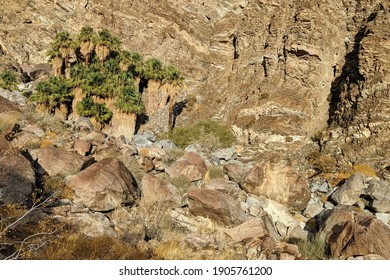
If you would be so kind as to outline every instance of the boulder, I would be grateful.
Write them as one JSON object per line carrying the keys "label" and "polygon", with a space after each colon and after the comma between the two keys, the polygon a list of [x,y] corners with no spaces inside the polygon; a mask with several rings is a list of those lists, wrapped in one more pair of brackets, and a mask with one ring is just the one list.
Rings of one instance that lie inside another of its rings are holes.
{"label": "boulder", "polygon": [[237,154],[235,148],[224,148],[226,149],[222,149],[215,151],[217,152],[212,153],[212,161],[216,164],[218,165],[222,163],[226,162],[230,160],[234,160],[237,158]]}
{"label": "boulder", "polygon": [[58,175],[62,176],[66,176],[74,174],[82,170],[94,162],[93,158],[85,157],[78,154],[74,152],[70,152],[63,149],[52,147],[45,147],[47,148],[34,149],[29,152],[33,160],[35,161],[39,168],[39,173],[46,173],[50,176],[54,176]]}
{"label": "boulder", "polygon": [[208,189],[212,189],[218,191],[228,194],[232,196],[237,196],[240,191],[241,191],[237,183],[234,182],[223,178],[215,178],[205,182],[204,188]]}
{"label": "boulder", "polygon": [[85,117],[78,117],[74,124],[74,130],[77,131],[88,132],[92,132],[94,131],[94,127],[90,119]]}
{"label": "boulder", "polygon": [[187,152],[180,158],[164,171],[171,177],[175,177],[184,176],[193,182],[204,179],[206,174],[208,170],[206,165],[204,161],[198,154],[191,152]]}
{"label": "boulder", "polygon": [[[14,103],[5,98],[0,94],[0,113],[11,111],[18,111],[18,106]],[[0,89],[1,92],[3,90],[1,89]]]}
{"label": "boulder", "polygon": [[118,207],[124,204],[133,203],[136,196],[136,184],[131,173],[122,162],[114,158],[106,158],[90,166],[77,174],[72,176],[68,176],[65,180],[66,185],[73,189],[75,194],[74,201],[76,203],[80,203],[94,211],[109,211]]}
{"label": "boulder", "polygon": [[167,150],[178,149],[178,148],[171,140],[167,139],[163,139],[163,140],[158,141],[154,143],[154,146],[160,149]]}
{"label": "boulder", "polygon": [[390,228],[381,221],[371,214],[354,210],[357,209],[349,206],[337,206],[325,214],[320,220],[320,234],[325,240],[332,258],[344,259],[355,256],[362,256],[370,254],[376,254],[382,256],[387,259],[390,259]]}
{"label": "boulder", "polygon": [[355,173],[345,181],[345,183],[334,191],[331,196],[331,200],[333,200],[336,204],[347,205],[352,205],[357,204],[361,201],[360,196],[363,192],[366,187],[365,184],[365,176],[361,173]]}
{"label": "boulder", "polygon": [[169,183],[154,176],[148,173],[143,176],[140,187],[142,194],[142,198],[141,202],[147,205],[155,204],[170,205],[174,207],[180,206],[181,202],[181,197],[177,189],[174,185]]}
{"label": "boulder", "polygon": [[139,134],[135,134],[131,142],[131,144],[132,144],[139,148],[148,148],[152,146],[153,144],[153,142],[149,140],[147,136]]}
{"label": "boulder", "polygon": [[83,156],[84,156],[88,155],[91,151],[92,147],[92,144],[89,142],[91,141],[79,140],[75,140],[73,146],[74,150],[79,154]]}
{"label": "boulder", "polygon": [[29,125],[25,126],[22,130],[25,131],[30,132],[34,134],[39,137],[43,137],[45,135],[45,131],[40,127],[36,125]]}
{"label": "boulder", "polygon": [[241,184],[243,181],[245,176],[245,172],[246,168],[245,169],[245,164],[237,160],[233,160],[223,165],[223,169],[225,173],[226,174],[227,174],[230,180],[237,183],[241,185]]}
{"label": "boulder", "polygon": [[0,113],[0,134],[4,135],[8,140],[10,134],[18,132],[20,126],[22,122],[22,116],[20,112],[16,111],[8,111]]}
{"label": "boulder", "polygon": [[370,180],[369,183],[368,187],[364,191],[364,196],[366,200],[368,200],[367,206],[375,211],[375,212],[390,213],[390,183],[386,181],[380,180]]}
{"label": "boulder", "polygon": [[286,165],[273,165],[267,162],[257,164],[246,174],[242,188],[247,192],[259,196],[265,196],[270,199],[285,205],[291,210],[298,211],[305,209],[311,197],[309,187],[309,183],[306,179],[299,175],[290,167]]}
{"label": "boulder", "polygon": [[278,235],[271,219],[265,212],[260,217],[253,219],[247,221],[236,227],[230,229],[226,229],[224,232],[234,240],[234,242],[248,241],[252,239],[263,239],[266,237],[271,237],[275,243],[280,241],[280,237]]}
{"label": "boulder", "polygon": [[239,203],[229,196],[222,193],[214,190],[202,189],[196,189],[189,192],[188,195],[189,202],[188,203],[189,209],[192,214],[197,216],[201,216],[209,218],[220,224],[231,226],[238,225],[246,221],[246,216],[244,210],[241,208]]}
{"label": "boulder", "polygon": [[23,131],[21,132],[16,134],[14,139],[12,141],[12,146],[21,149],[30,149],[39,148],[41,144],[41,139],[35,134],[31,132],[27,131]]}
{"label": "boulder", "polygon": [[93,213],[90,212],[86,213],[76,213],[71,215],[66,218],[66,222],[72,224],[79,230],[77,232],[89,237],[97,237],[106,236],[114,238],[118,237],[118,236],[114,229],[114,224],[106,217],[102,213],[96,212]]}
{"label": "boulder", "polygon": [[34,189],[35,181],[35,173],[31,166],[30,162],[24,157],[20,155],[9,155],[1,156],[0,154],[0,204],[10,204],[17,203],[15,204],[30,205],[31,194]]}

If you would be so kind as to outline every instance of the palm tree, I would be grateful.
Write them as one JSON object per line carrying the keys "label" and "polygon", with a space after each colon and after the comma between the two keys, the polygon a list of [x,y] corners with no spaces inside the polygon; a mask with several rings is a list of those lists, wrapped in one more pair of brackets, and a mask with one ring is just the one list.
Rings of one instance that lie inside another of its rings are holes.
{"label": "palm tree", "polygon": [[[164,74],[164,78],[162,82],[163,83],[167,83],[171,85],[174,88],[181,86],[184,80],[179,70],[176,68],[172,66],[167,66],[165,69]],[[171,92],[168,91],[169,99],[169,112],[168,127],[169,131],[172,131],[173,129],[174,124],[173,120],[174,120],[173,116],[174,98],[177,94],[176,90]]]}
{"label": "palm tree", "polygon": [[101,63],[101,67],[103,67],[103,63],[105,59],[109,56],[110,52],[113,51],[119,50],[121,42],[120,41],[117,37],[111,35],[111,34],[108,30],[104,29],[98,33],[98,36],[96,40],[95,51]]}
{"label": "palm tree", "polygon": [[149,80],[162,81],[164,78],[164,71],[162,62],[157,59],[153,58],[150,59],[143,63],[141,74],[144,79]]}
{"label": "palm tree", "polygon": [[134,76],[139,76],[141,72],[142,68],[143,57],[138,53],[136,52],[132,52],[125,50],[120,53],[120,67],[121,71],[126,71],[124,72],[130,71],[133,75]]}
{"label": "palm tree", "polygon": [[57,33],[53,43],[52,42],[51,48],[48,53],[54,69],[55,69],[55,75],[58,76],[58,71],[60,63],[59,58],[63,59],[62,60],[61,67],[61,71],[60,75],[65,74],[65,78],[70,78],[70,70],[69,57],[73,49],[75,49],[76,45],[70,35],[67,31]]}
{"label": "palm tree", "polygon": [[53,70],[53,75],[57,77],[58,77],[62,76],[63,62],[63,60],[61,54],[58,49],[53,49],[53,48],[46,53],[46,54],[49,58],[49,61],[52,66]]}
{"label": "palm tree", "polygon": [[85,59],[85,65],[89,65],[89,60],[92,53],[95,48],[96,38],[93,28],[89,26],[84,26],[80,31],[78,38],[80,49],[80,53]]}

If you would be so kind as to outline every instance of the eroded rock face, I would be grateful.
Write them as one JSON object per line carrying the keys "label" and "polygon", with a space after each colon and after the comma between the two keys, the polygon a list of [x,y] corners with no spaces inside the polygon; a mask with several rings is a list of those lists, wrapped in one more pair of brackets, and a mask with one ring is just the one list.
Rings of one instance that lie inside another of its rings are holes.
{"label": "eroded rock face", "polygon": [[108,211],[117,208],[123,204],[135,202],[134,201],[137,189],[131,173],[122,162],[114,158],[106,158],[92,165],[91,166],[75,175],[66,178],[66,185],[73,189],[75,194],[74,201],[76,203],[80,203],[94,211]]}
{"label": "eroded rock face", "polygon": [[[122,39],[128,49],[139,51],[147,57],[154,56],[179,67],[186,77],[185,91],[196,98],[195,106],[184,111],[177,124],[187,124],[199,117],[212,117],[232,125],[236,134],[242,141],[262,150],[281,151],[299,150],[316,133],[326,128],[329,122],[342,129],[339,137],[327,142],[326,150],[331,154],[341,147],[344,156],[356,160],[366,157],[373,163],[383,162],[388,156],[389,139],[388,135],[389,63],[389,3],[381,0],[313,1],[252,1],[212,0],[198,1],[148,0],[141,3],[121,0],[99,0],[83,2],[73,0],[49,2],[4,0],[2,18],[0,25],[0,67],[9,61],[33,65],[44,62],[46,51],[57,30],[67,30],[74,33],[87,24],[99,28],[107,28]],[[151,125],[160,123],[162,114],[155,114],[166,102],[167,89],[152,84],[143,97],[154,101],[147,105]]]}
{"label": "eroded rock face", "polygon": [[213,220],[218,223],[229,226],[242,224],[246,219],[245,213],[236,200],[218,191],[206,189],[196,189],[188,192],[189,203],[188,203],[190,211],[193,215],[207,217]]}
{"label": "eroded rock face", "polygon": [[244,181],[243,188],[246,192],[261,196],[265,196],[269,198],[285,205],[291,209],[299,211],[304,209],[307,205],[310,199],[310,192],[308,186],[308,181],[304,178],[296,173],[290,166],[276,165],[268,163],[257,163],[246,175]]}
{"label": "eroded rock face", "polygon": [[342,259],[355,256],[363,256],[371,254],[376,254],[388,259],[390,258],[390,250],[389,246],[390,242],[390,228],[374,216],[370,214],[357,212],[351,208],[338,206],[329,212],[326,218],[321,221],[321,229],[320,233],[325,239],[332,257],[338,258]]}

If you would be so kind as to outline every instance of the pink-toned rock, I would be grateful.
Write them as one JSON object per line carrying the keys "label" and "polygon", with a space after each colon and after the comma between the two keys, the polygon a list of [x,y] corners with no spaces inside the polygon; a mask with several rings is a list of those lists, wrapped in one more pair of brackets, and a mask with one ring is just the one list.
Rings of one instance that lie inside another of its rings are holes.
{"label": "pink-toned rock", "polygon": [[228,176],[230,180],[239,184],[241,184],[243,181],[245,173],[245,164],[241,162],[236,160],[227,163],[223,165],[223,169],[224,171]]}
{"label": "pink-toned rock", "polygon": [[171,177],[176,177],[183,176],[187,177],[190,181],[196,181],[204,179],[207,172],[207,167],[203,159],[197,154],[193,152],[187,152],[180,158],[174,163],[164,171]]}
{"label": "pink-toned rock", "polygon": [[30,162],[24,157],[20,155],[0,155],[0,204],[10,204],[14,203],[18,204],[27,205],[31,202],[29,199],[34,187],[35,181],[35,173],[31,166]]}
{"label": "pink-toned rock", "polygon": [[205,183],[205,188],[207,189],[211,189],[215,190],[231,195],[238,193],[240,190],[240,189],[237,183],[234,182],[223,178],[215,178],[210,180]]}
{"label": "pink-toned rock", "polygon": [[93,162],[93,158],[85,157],[78,154],[74,152],[70,152],[63,149],[52,147],[45,147],[47,148],[35,149],[30,151],[30,155],[43,170],[41,170],[42,173],[46,172],[50,176],[54,176],[58,175],[65,176],[74,174],[78,172],[88,166]]}
{"label": "pink-toned rock", "polygon": [[351,207],[342,207],[337,206],[328,213],[327,217],[323,217],[321,224],[321,229],[320,233],[322,237],[324,237],[330,253],[333,258],[343,259],[355,256],[362,256],[372,254],[380,255],[387,259],[390,259],[390,228],[381,221],[371,214],[358,211]]}
{"label": "pink-toned rock", "polygon": [[131,173],[122,162],[114,158],[106,158],[94,164],[77,174],[66,178],[66,185],[73,189],[75,193],[74,202],[82,204],[94,211],[108,211],[116,208],[122,205],[134,202],[136,194],[136,186]]}
{"label": "pink-toned rock", "polygon": [[252,239],[262,239],[267,236],[272,238],[276,242],[281,241],[278,235],[271,219],[266,213],[257,218],[249,220],[234,228],[228,229],[225,230],[225,233],[232,238],[235,242],[239,242]]}
{"label": "pink-toned rock", "polygon": [[299,211],[304,210],[310,200],[310,192],[308,187],[309,183],[306,179],[299,175],[290,167],[286,165],[273,165],[267,162],[268,163],[257,163],[246,175],[244,180],[243,189],[247,192],[259,196],[265,196],[287,206],[291,210]]}
{"label": "pink-toned rock", "polygon": [[244,210],[240,207],[239,203],[229,196],[220,192],[214,190],[202,189],[196,189],[188,192],[189,204],[188,202],[189,209],[191,213],[197,216],[201,216],[209,218],[220,224],[231,226],[238,225],[242,223],[246,220],[246,216]]}
{"label": "pink-toned rock", "polygon": [[142,202],[148,205],[155,204],[164,204],[174,206],[180,206],[181,202],[181,197],[177,189],[174,185],[160,179],[148,173],[143,176],[141,183]]}
{"label": "pink-toned rock", "polygon": [[75,151],[79,154],[83,156],[85,156],[91,152],[92,146],[90,142],[89,141],[81,140],[76,140],[74,143],[74,147],[73,147]]}

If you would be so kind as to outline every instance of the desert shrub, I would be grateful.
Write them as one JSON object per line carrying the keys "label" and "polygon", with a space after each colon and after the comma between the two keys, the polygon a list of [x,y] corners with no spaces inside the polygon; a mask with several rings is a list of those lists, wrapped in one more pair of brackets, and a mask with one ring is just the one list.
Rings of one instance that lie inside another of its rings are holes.
{"label": "desert shrub", "polygon": [[4,88],[11,91],[17,89],[16,76],[13,72],[9,71],[5,71],[1,73],[0,74],[0,88]]}
{"label": "desert shrub", "polygon": [[183,175],[182,175],[175,177],[171,178],[171,183],[177,187],[180,191],[180,192],[184,193],[188,193],[192,186],[191,180],[187,177]]}
{"label": "desert shrub", "polygon": [[235,138],[231,130],[226,126],[220,124],[215,121],[211,120],[204,120],[190,126],[180,127],[175,128],[171,133],[168,133],[161,136],[163,138],[168,138],[178,146],[178,147],[183,148],[191,144],[198,143],[206,147],[211,149],[222,148],[226,148],[231,146],[234,142]]}
{"label": "desert shrub", "polygon": [[317,235],[317,236],[311,239],[307,240],[298,240],[295,242],[299,249],[299,252],[306,258],[312,260],[323,260],[328,259],[328,257],[326,251],[326,244],[324,239]]}
{"label": "desert shrub", "polygon": [[48,196],[53,195],[56,197],[70,199],[74,198],[73,197],[73,192],[70,188],[65,185],[65,181],[63,176],[45,176],[43,181],[44,183],[44,191]]}
{"label": "desert shrub", "polygon": [[223,170],[223,166],[208,166],[209,175],[210,179],[221,178],[223,178],[225,174]]}
{"label": "desert shrub", "polygon": [[125,242],[119,239],[105,236],[97,237],[89,237],[74,233],[67,233],[61,235],[60,237],[48,244],[34,254],[33,259],[50,260],[125,260],[146,259],[144,253],[139,252],[134,245]]}

